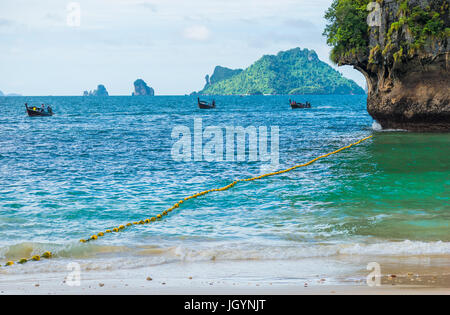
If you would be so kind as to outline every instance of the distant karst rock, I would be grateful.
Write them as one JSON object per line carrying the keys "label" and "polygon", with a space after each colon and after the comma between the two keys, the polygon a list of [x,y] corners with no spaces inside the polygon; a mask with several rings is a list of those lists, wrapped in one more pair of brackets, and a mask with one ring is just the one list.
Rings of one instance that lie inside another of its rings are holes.
{"label": "distant karst rock", "polygon": [[132,94],[132,96],[155,96],[154,89],[150,87],[146,84],[146,82],[141,79],[139,79],[134,82],[134,87],[135,91]]}
{"label": "distant karst rock", "polygon": [[92,91],[84,91],[83,96],[109,96],[109,94],[104,85],[98,85],[97,89]]}
{"label": "distant karst rock", "polygon": [[16,97],[14,96],[18,97],[23,95],[21,95],[16,93],[4,94],[1,90],[0,92],[0,97],[4,96],[5,97]]}

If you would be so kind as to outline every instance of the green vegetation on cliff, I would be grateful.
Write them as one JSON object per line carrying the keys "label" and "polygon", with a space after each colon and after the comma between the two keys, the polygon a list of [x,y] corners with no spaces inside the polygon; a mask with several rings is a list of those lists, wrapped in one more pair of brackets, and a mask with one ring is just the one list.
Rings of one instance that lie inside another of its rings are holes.
{"label": "green vegetation on cliff", "polygon": [[206,84],[205,88],[209,87],[208,86],[227,79],[232,77],[242,72],[244,70],[240,69],[230,69],[225,67],[217,66],[216,67],[211,77],[208,74],[205,78],[206,82]]}
{"label": "green vegetation on cliff", "polygon": [[368,15],[367,6],[371,0],[334,0],[331,6],[326,12],[325,17],[329,23],[324,30],[324,34],[327,38],[327,43],[333,47],[331,53],[331,60],[337,64],[340,58],[350,55],[355,55],[366,50],[368,46],[369,40],[367,17]]}
{"label": "green vegetation on cliff", "polygon": [[[360,53],[369,54],[369,63],[374,63],[377,55],[391,57],[396,62],[407,56],[412,56],[422,51],[430,41],[444,41],[450,37],[449,18],[449,0],[439,1],[398,0],[393,4],[399,8],[395,17],[388,16],[386,39],[384,46],[369,47],[369,41],[371,30],[367,23],[367,5],[374,0],[334,0],[324,17],[329,21],[323,33],[327,38],[327,43],[332,46],[331,59],[336,63],[347,57],[354,57]],[[380,5],[384,4],[385,0],[376,0]],[[378,33],[384,31],[380,29]]]}
{"label": "green vegetation on cliff", "polygon": [[[391,24],[387,34],[387,44],[382,53],[385,56],[391,52],[396,62],[403,58],[407,53],[409,57],[421,51],[429,41],[435,40],[440,41],[450,37],[450,28],[448,28],[449,16],[449,5],[447,1],[442,1],[442,3],[432,9],[429,5],[424,8],[418,5],[411,5],[409,0],[401,0],[400,9],[397,15],[398,21]],[[408,30],[412,36],[412,42],[402,41],[395,43],[395,38],[401,38],[401,33],[404,28]]]}
{"label": "green vegetation on cliff", "polygon": [[315,51],[306,49],[295,48],[287,51],[281,52],[276,55],[265,55],[249,67],[243,71],[238,70],[235,74],[228,78],[213,82],[213,75],[208,85],[208,76],[206,88],[198,94],[219,95],[256,94],[364,94],[364,90],[353,81],[345,78],[337,71],[324,62],[320,61]]}

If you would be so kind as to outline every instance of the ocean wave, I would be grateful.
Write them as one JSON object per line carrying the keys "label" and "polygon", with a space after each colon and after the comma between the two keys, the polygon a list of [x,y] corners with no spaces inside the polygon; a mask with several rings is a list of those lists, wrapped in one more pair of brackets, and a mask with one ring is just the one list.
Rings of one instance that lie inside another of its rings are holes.
{"label": "ocean wave", "polygon": [[444,242],[440,241],[434,242],[427,242],[406,240],[401,242],[393,242],[370,244],[354,244],[340,249],[339,253],[349,255],[374,255],[397,256],[420,255],[450,255],[450,242]]}
{"label": "ocean wave", "polygon": [[119,254],[127,252],[130,252],[130,248],[126,246],[110,246],[91,244],[72,243],[66,244],[59,244],[27,242],[26,242],[5,246],[0,246],[0,259],[5,261],[14,260],[31,257],[35,255],[40,255],[46,251],[51,251],[56,258],[73,258],[75,259],[90,258],[103,254]]}
{"label": "ocean wave", "polygon": [[16,264],[10,267],[0,269],[0,275],[7,275],[57,273],[67,273],[71,263],[77,263],[83,272],[107,272],[123,270],[131,270],[174,263],[201,263],[214,262],[218,263],[237,262],[274,262],[281,261],[300,262],[309,259],[316,261],[334,259],[348,259],[357,261],[361,258],[368,257],[382,257],[431,256],[450,256],[450,242],[435,242],[403,241],[401,242],[381,242],[370,244],[357,243],[341,244],[318,244],[295,246],[257,245],[237,243],[232,243],[218,245],[204,244],[185,246],[156,246],[152,245],[131,247],[123,246],[106,246],[86,244],[74,245],[55,245],[26,243],[0,248],[0,264],[4,264],[5,257],[18,257],[29,253],[34,254],[42,254],[41,249],[54,249],[54,259],[32,262],[22,265]]}
{"label": "ocean wave", "polygon": [[450,242],[430,242],[410,241],[406,240],[401,242],[392,242],[369,244],[356,243],[350,244],[319,244],[295,246],[253,246],[249,245],[230,247],[231,246],[209,248],[205,249],[197,249],[177,247],[172,250],[173,255],[184,261],[221,260],[292,260],[305,258],[322,257],[329,257],[341,255],[380,256],[439,255],[450,255]]}
{"label": "ocean wave", "polygon": [[326,243],[291,245],[236,243],[192,243],[188,245],[163,246],[153,245],[123,246],[88,244],[65,244],[22,243],[14,245],[0,247],[0,259],[6,261],[42,254],[44,251],[51,250],[55,258],[90,259],[112,257],[157,258],[154,263],[161,263],[179,261],[193,262],[197,261],[220,260],[291,260],[314,257],[328,257],[342,255],[379,256],[377,255],[392,256],[423,255],[450,255],[450,242],[427,242],[406,240],[397,242],[351,243],[330,244]]}

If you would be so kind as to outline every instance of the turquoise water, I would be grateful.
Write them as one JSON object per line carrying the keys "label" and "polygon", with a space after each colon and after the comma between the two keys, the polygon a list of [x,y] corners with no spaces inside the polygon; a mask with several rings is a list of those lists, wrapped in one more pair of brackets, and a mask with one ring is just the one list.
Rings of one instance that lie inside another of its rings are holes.
{"label": "turquoise water", "polygon": [[[2,113],[0,120],[0,262],[51,249],[59,259],[76,258],[94,259],[107,256],[138,255],[144,262],[161,263],[177,260],[265,260],[344,255],[421,255],[450,254],[450,188],[450,136],[446,134],[417,134],[400,131],[377,131],[365,108],[365,96],[321,96],[297,97],[298,101],[311,100],[313,109],[292,111],[285,96],[216,97],[218,109],[207,111],[197,109],[194,97],[111,97],[107,98],[57,97],[0,98]],[[206,189],[221,187],[236,179],[259,175],[262,162],[241,162],[173,161],[171,149],[176,140],[171,137],[172,128],[182,124],[193,130],[194,118],[203,118],[203,127],[212,126],[280,126],[280,169],[304,162],[370,135],[375,136],[360,145],[296,171],[256,182],[240,183],[230,190],[205,196],[188,202],[162,221],[106,236],[94,244],[79,244],[78,240],[112,227],[156,215],[184,197]],[[50,118],[26,117],[24,102],[32,104],[51,104],[56,115]]]}

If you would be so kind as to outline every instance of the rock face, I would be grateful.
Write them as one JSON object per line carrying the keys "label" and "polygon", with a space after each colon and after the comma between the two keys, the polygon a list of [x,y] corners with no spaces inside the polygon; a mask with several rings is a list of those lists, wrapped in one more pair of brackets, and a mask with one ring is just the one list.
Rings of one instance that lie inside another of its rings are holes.
{"label": "rock face", "polygon": [[97,89],[92,91],[84,91],[83,96],[109,96],[109,94],[106,89],[104,85],[98,85]]}
{"label": "rock face", "polygon": [[211,85],[230,78],[241,73],[244,70],[240,69],[232,69],[220,66],[216,66],[210,78],[208,74],[205,78],[206,82],[205,89]]}
{"label": "rock face", "polygon": [[399,1],[391,0],[377,1],[380,9],[378,16],[379,22],[368,29],[368,48],[354,54],[340,55],[337,62],[341,65],[352,65],[366,76],[368,88],[368,96],[367,107],[369,114],[384,128],[404,129],[414,131],[450,131],[450,63],[449,46],[450,42],[449,15],[449,7],[448,0],[403,0]]}
{"label": "rock face", "polygon": [[1,90],[0,92],[0,97],[5,95],[3,93]]}
{"label": "rock face", "polygon": [[239,74],[244,70],[240,69],[232,69],[225,67],[220,66],[216,66],[211,76],[210,77],[208,73],[205,77],[206,84],[202,90],[198,92],[194,92],[190,94],[191,96],[196,95],[202,95],[214,84],[233,77]]}
{"label": "rock face", "polygon": [[134,96],[154,96],[155,94],[154,89],[150,87],[146,84],[146,82],[141,79],[139,79],[134,82],[134,87],[135,91],[131,94]]}

